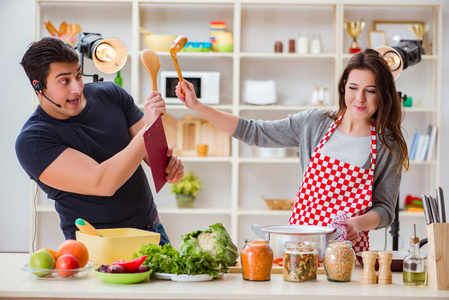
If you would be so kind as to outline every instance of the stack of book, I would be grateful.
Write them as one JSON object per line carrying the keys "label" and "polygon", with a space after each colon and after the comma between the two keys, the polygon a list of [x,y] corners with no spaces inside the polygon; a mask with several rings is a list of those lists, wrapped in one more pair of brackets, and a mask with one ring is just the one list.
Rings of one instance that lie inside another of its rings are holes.
{"label": "stack of book", "polygon": [[431,161],[435,156],[435,148],[437,133],[437,127],[433,125],[429,125],[428,133],[420,133],[416,132],[414,136],[412,144],[409,150],[409,159],[415,161]]}

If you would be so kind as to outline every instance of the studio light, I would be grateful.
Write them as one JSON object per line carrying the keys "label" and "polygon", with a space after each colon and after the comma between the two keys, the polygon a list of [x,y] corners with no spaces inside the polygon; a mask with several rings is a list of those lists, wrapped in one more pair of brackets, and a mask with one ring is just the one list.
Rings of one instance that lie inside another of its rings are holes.
{"label": "studio light", "polygon": [[99,78],[98,74],[90,75],[84,74],[84,56],[93,60],[95,67],[100,71],[107,74],[114,73],[120,70],[126,62],[127,58],[127,51],[125,45],[119,40],[115,38],[102,38],[102,35],[98,33],[91,33],[81,32],[79,38],[79,43],[76,48],[81,53],[80,60],[83,76],[92,76],[94,81],[103,81],[103,78]]}
{"label": "studio light", "polygon": [[394,77],[396,79],[399,77],[403,70],[420,62],[421,60],[422,44],[422,40],[401,40],[397,45],[392,47],[384,46],[379,47],[374,50],[378,51],[382,55],[387,62]]}

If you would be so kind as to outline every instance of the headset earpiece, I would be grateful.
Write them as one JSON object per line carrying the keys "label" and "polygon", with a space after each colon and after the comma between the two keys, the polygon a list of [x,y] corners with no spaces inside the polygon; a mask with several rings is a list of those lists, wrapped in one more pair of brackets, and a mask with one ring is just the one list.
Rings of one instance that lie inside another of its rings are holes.
{"label": "headset earpiece", "polygon": [[43,87],[41,82],[39,81],[37,81],[33,86],[34,90],[39,93],[43,93],[42,92]]}

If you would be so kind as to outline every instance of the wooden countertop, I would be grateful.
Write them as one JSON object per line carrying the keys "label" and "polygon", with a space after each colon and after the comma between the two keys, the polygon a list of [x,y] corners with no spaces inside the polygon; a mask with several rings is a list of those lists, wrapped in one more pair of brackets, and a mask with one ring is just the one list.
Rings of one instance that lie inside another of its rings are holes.
{"label": "wooden countertop", "polygon": [[53,281],[36,279],[21,269],[29,260],[29,254],[0,253],[0,299],[37,299],[41,298],[50,299],[259,299],[311,299],[315,300],[362,299],[366,300],[383,298],[388,299],[427,299],[432,298],[449,299],[449,290],[438,290],[427,287],[408,287],[402,284],[402,273],[393,273],[393,285],[371,285],[361,284],[361,266],[356,267],[350,283],[341,283],[329,282],[324,275],[318,275],[317,282],[303,283],[295,283],[283,281],[281,274],[273,274],[270,281],[262,282],[252,282],[243,280],[241,274],[226,274],[223,278],[205,282],[179,282],[155,280],[142,282],[138,284],[122,285],[105,283],[95,275],[92,269],[87,278],[78,280],[63,280]]}

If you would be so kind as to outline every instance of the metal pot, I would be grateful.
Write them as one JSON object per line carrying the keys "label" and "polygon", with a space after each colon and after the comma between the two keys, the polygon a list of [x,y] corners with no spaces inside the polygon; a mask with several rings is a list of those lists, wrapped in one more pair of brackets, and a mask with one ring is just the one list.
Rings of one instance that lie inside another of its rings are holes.
{"label": "metal pot", "polygon": [[328,241],[336,238],[341,234],[341,230],[337,230],[333,228],[329,227],[309,225],[274,225],[260,226],[257,224],[253,224],[252,228],[255,233],[262,238],[270,241],[270,245],[274,253],[274,258],[283,257],[283,250],[286,241],[307,241],[315,243],[320,262],[324,259],[324,253],[328,243]]}

